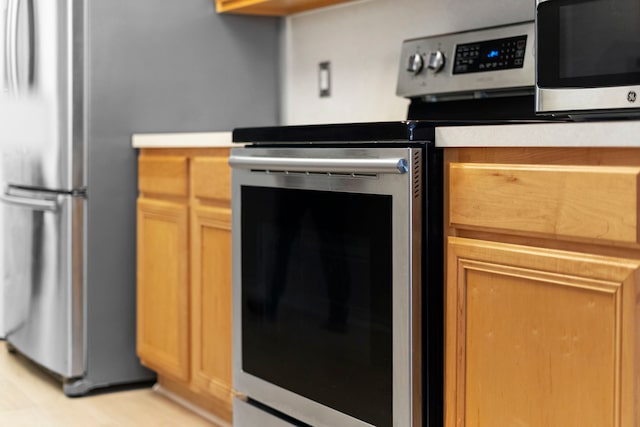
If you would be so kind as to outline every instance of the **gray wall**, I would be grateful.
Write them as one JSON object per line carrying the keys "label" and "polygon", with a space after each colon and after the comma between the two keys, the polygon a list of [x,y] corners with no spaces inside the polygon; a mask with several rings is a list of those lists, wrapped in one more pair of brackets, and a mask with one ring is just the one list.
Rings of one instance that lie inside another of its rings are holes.
{"label": "gray wall", "polygon": [[135,321],[137,154],[131,147],[131,134],[136,133],[215,131],[230,130],[237,126],[278,125],[280,20],[273,18],[216,15],[212,0],[85,0],[88,9],[87,90],[88,99],[87,172],[88,193],[87,216],[87,295],[89,380],[95,382],[126,380],[142,375],[135,364]]}
{"label": "gray wall", "polygon": [[112,133],[114,127],[131,132],[228,130],[240,126],[271,125],[277,123],[279,89],[277,67],[279,60],[278,40],[279,20],[272,18],[216,15],[213,0],[90,0],[92,84],[92,107],[94,131]]}

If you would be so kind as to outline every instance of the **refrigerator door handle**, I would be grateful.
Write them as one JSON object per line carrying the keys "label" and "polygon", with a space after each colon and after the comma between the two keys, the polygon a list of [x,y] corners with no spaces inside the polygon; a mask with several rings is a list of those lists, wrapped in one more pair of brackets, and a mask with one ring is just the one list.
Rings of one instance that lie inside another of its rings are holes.
{"label": "refrigerator door handle", "polygon": [[35,68],[35,33],[36,29],[35,25],[34,6],[34,0],[24,0],[26,3],[26,7],[28,31],[28,52],[27,87],[30,88],[34,86]]}
{"label": "refrigerator door handle", "polygon": [[8,29],[7,36],[8,44],[7,42],[8,52],[8,62],[9,86],[11,91],[15,93],[17,91],[18,67],[17,51],[18,35],[17,36],[18,26],[19,0],[9,0],[7,24]]}
{"label": "refrigerator door handle", "polygon": [[[35,34],[34,5],[33,0],[13,0],[12,48],[11,75],[13,82],[13,87],[15,92],[20,92],[24,85],[21,80],[26,80],[26,88],[32,87],[34,82],[35,48]],[[21,24],[25,26],[27,40],[24,53],[21,46],[19,46],[19,33],[21,28]],[[25,72],[21,73],[21,65],[20,56],[21,54],[26,56],[27,63]],[[20,19],[23,13],[27,13],[24,19]]]}
{"label": "refrigerator door handle", "polygon": [[7,0],[3,2],[3,16],[4,20],[3,25],[4,32],[3,61],[2,65],[3,67],[2,73],[3,79],[3,92],[10,92],[9,79],[9,57],[10,35],[10,24],[11,8],[11,4],[13,0]]}
{"label": "refrigerator door handle", "polygon": [[49,211],[54,212],[58,210],[59,205],[57,197],[51,199],[29,198],[16,196],[5,193],[0,195],[0,199],[3,203],[39,211]]}

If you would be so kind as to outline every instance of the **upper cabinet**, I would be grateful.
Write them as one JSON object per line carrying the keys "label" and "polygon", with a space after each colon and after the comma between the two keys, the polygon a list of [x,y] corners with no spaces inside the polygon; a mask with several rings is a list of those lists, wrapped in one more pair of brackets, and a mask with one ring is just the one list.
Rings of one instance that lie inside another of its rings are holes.
{"label": "upper cabinet", "polygon": [[345,3],[352,0],[216,0],[217,13],[232,13],[274,16],[283,16],[336,4]]}

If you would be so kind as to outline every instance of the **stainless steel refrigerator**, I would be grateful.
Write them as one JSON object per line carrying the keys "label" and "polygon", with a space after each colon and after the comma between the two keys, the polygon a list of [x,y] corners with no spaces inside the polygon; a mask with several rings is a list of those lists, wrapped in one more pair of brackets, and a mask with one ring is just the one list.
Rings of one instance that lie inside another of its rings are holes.
{"label": "stainless steel refrigerator", "polygon": [[[4,244],[4,320],[8,345],[61,378],[67,395],[81,395],[98,387],[149,380],[155,375],[140,365],[135,349],[135,237],[136,153],[131,147],[131,133],[142,132],[226,130],[244,124],[277,125],[279,21],[275,20],[216,16],[211,0],[3,0],[5,84],[9,91],[0,96],[0,137]],[[248,67],[254,60],[262,64],[255,69]]]}

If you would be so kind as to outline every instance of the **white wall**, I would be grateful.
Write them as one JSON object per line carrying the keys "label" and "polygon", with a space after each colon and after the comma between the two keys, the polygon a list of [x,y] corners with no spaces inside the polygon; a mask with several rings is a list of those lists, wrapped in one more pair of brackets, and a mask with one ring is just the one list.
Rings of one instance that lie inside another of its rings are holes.
{"label": "white wall", "polygon": [[[535,0],[362,0],[355,2],[286,17],[285,56],[282,115],[284,124],[296,124],[401,120],[406,118],[408,101],[395,96],[397,74],[400,64],[400,50],[403,39],[420,37],[534,19]],[[318,62],[331,61],[332,95],[326,99],[318,97]]]}

